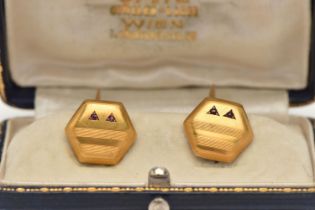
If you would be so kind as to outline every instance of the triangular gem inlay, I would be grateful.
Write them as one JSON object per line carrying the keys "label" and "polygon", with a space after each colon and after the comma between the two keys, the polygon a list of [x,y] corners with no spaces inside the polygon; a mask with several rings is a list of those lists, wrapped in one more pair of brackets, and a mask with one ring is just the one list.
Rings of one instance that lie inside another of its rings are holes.
{"label": "triangular gem inlay", "polygon": [[233,110],[230,110],[229,112],[224,115],[224,117],[231,118],[232,119],[236,119],[234,114]]}
{"label": "triangular gem inlay", "polygon": [[113,122],[117,122],[115,117],[112,112],[107,118],[106,121]]}
{"label": "triangular gem inlay", "polygon": [[96,112],[94,111],[89,118],[89,120],[99,120],[99,118]]}
{"label": "triangular gem inlay", "polygon": [[210,111],[206,113],[208,114],[220,116],[218,111],[217,110],[215,106],[214,106],[209,110]]}

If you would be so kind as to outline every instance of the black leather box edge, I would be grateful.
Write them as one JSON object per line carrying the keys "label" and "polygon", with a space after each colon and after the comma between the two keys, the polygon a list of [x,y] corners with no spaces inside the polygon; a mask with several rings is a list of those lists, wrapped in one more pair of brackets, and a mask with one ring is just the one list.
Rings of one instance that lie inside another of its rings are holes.
{"label": "black leather box edge", "polygon": [[[0,209],[97,209],[120,210],[141,210],[147,209],[150,202],[157,197],[163,197],[170,205],[171,209],[192,210],[203,210],[207,209],[212,210],[254,210],[308,210],[315,209],[315,188],[219,188],[213,187],[205,189],[193,188],[175,188],[173,193],[170,189],[130,188],[106,188],[106,190],[92,186],[80,189],[70,186],[41,186],[33,187],[25,186],[21,187],[11,186],[0,186]],[[0,29],[0,36],[1,58],[3,68],[2,75],[5,85],[5,90],[6,102],[10,105],[22,108],[33,108],[36,88],[23,88],[16,85],[10,75],[10,68],[8,62],[6,43],[6,28],[4,4],[4,0],[0,0],[0,10],[1,14]],[[310,55],[310,74],[308,86],[304,90],[290,91],[290,100],[292,104],[303,104],[313,100],[315,91],[314,54],[314,41],[312,41]],[[0,153],[2,151],[6,128],[6,121],[1,125],[0,140]],[[314,13],[314,8],[312,5],[312,21],[315,20]],[[312,32],[312,40],[315,40],[315,36]],[[314,21],[311,28],[314,29]]]}

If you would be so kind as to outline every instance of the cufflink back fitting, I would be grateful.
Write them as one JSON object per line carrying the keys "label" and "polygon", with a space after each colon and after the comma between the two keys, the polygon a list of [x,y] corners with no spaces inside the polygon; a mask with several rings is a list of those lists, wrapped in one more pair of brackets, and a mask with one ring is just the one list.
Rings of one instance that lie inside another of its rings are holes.
{"label": "cufflink back fitting", "polygon": [[215,98],[215,89],[213,85],[210,92],[210,96],[204,99],[193,111],[186,119],[184,122],[184,129],[192,150],[196,156],[206,159],[216,161],[229,163],[234,161],[240,154],[253,140],[253,132],[246,113],[242,105],[234,102]]}
{"label": "cufflink back fitting", "polygon": [[136,137],[136,132],[125,108],[123,104],[119,102],[107,101],[103,101],[99,100],[99,90],[98,92],[96,100],[85,100],[75,113],[67,125],[65,129],[68,140],[79,162],[90,164],[115,165],[122,159],[134,142]]}

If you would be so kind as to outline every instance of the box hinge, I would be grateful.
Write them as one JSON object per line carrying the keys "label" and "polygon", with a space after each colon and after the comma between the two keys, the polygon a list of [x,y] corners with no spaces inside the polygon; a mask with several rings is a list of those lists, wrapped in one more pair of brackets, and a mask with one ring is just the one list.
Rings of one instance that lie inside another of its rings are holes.
{"label": "box hinge", "polygon": [[170,187],[170,175],[169,171],[166,168],[162,167],[153,167],[149,172],[148,185],[151,187]]}

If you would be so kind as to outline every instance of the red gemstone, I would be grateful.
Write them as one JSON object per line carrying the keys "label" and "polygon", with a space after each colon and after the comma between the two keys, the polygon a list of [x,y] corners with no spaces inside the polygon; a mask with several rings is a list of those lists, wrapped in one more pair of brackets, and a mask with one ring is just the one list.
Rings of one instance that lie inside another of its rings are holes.
{"label": "red gemstone", "polygon": [[99,120],[97,113],[94,111],[89,118],[89,120]]}
{"label": "red gemstone", "polygon": [[211,110],[206,113],[208,114],[220,116],[218,111],[217,110],[215,106],[214,106],[210,109]]}
{"label": "red gemstone", "polygon": [[107,118],[106,121],[113,122],[117,122],[115,117],[112,112]]}
{"label": "red gemstone", "polygon": [[224,115],[224,117],[231,118],[232,119],[236,119],[234,114],[233,110],[230,110],[229,112]]}

